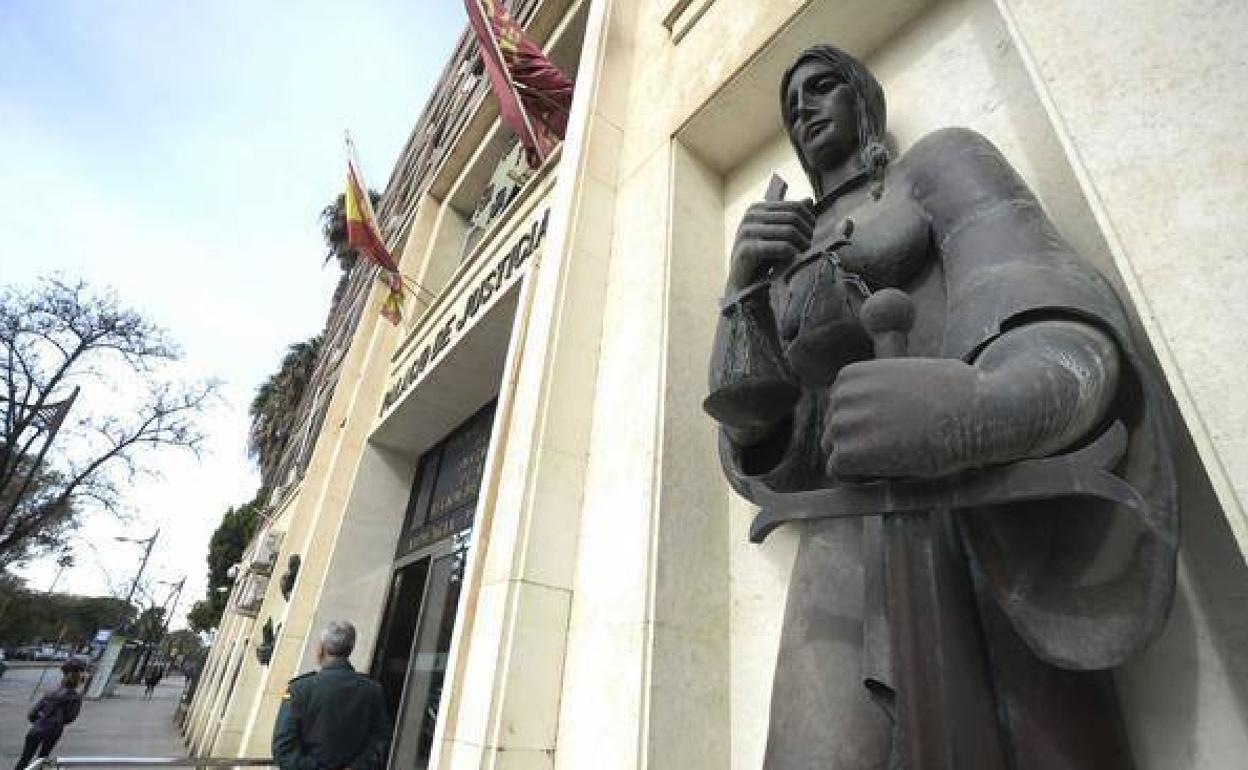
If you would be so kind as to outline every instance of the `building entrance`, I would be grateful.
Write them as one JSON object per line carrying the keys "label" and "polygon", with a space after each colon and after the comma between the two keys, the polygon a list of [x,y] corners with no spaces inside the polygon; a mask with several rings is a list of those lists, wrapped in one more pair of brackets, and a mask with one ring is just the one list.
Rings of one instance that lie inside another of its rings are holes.
{"label": "building entrance", "polygon": [[495,409],[491,402],[420,457],[411,490],[381,630],[373,659],[372,674],[382,685],[395,729],[389,765],[392,770],[425,770],[429,761],[466,558],[471,539],[473,521]]}

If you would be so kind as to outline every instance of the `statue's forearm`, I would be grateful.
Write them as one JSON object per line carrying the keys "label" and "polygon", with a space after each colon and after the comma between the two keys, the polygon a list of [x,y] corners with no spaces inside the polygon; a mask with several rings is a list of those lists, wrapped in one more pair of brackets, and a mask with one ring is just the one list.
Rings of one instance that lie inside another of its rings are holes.
{"label": "statue's forearm", "polygon": [[1047,455],[1065,449],[1086,436],[1105,418],[1119,385],[1121,361],[1116,344],[1109,335],[1088,324],[1075,321],[1053,320],[1030,323],[1010,330],[987,346],[974,363],[983,374],[981,423],[974,438],[980,458],[992,462]]}

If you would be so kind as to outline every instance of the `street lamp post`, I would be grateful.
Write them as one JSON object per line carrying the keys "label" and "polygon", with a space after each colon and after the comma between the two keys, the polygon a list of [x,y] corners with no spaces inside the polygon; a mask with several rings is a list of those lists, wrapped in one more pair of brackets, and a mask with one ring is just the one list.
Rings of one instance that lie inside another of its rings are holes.
{"label": "street lamp post", "polygon": [[144,539],[137,539],[119,536],[114,539],[120,542],[128,542],[138,544],[145,544],[144,554],[137,573],[131,584],[130,588],[125,600],[126,606],[128,609],[139,584],[154,545],[160,534],[160,530],[158,527],[151,537]]}
{"label": "street lamp post", "polygon": [[[185,575],[175,583],[171,581],[159,581],[171,587],[170,593],[163,607],[165,611],[160,632],[152,646],[157,655],[158,663],[160,658],[160,649],[167,635],[172,616],[176,609],[186,579]],[[145,670],[150,664],[151,653],[148,652],[139,670]]]}
{"label": "street lamp post", "polygon": [[[160,529],[158,527],[150,538],[139,539],[120,536],[114,537],[117,542],[125,542],[144,545],[144,552],[137,572],[131,584],[125,600],[123,616],[117,629],[118,633],[128,633],[132,626],[127,617],[131,607],[131,603],[140,583],[152,551],[160,533]],[[123,676],[123,681],[128,681],[136,669],[132,669]]]}

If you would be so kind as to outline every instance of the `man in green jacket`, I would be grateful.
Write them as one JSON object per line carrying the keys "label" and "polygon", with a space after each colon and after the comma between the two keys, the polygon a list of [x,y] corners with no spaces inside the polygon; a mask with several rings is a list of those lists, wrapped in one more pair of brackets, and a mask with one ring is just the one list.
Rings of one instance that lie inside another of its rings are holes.
{"label": "man in green jacket", "polygon": [[317,651],[319,670],[298,676],[289,682],[277,716],[272,742],[273,755],[281,770],[385,770],[391,730],[382,690],[379,684],[354,670],[349,660],[357,636],[353,625],[345,621],[333,621],[323,630]]}

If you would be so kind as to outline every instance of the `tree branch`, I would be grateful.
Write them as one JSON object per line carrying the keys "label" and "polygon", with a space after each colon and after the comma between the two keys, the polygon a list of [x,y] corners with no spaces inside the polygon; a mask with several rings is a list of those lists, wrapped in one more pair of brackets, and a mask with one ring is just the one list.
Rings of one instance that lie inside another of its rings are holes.
{"label": "tree branch", "polygon": [[[5,348],[0,427],[0,565],[19,557],[31,546],[55,537],[74,521],[83,502],[118,513],[121,480],[133,481],[144,469],[141,459],[147,451],[177,446],[198,453],[204,437],[196,425],[196,417],[204,411],[220,389],[216,382],[181,384],[163,377],[164,365],[180,355],[164,331],[138,313],[121,305],[114,295],[89,292],[85,283],[46,279],[26,291],[0,290],[0,342]],[[39,421],[41,411],[56,403],[69,382],[98,392],[116,388],[118,366],[138,377],[147,388],[125,393],[126,398],[107,400],[110,413],[92,414],[87,406],[75,402],[74,412],[88,411],[72,428],[67,422],[60,428],[72,440],[56,441],[43,464],[28,458],[48,428]],[[14,491],[24,463],[34,483]],[[133,395],[134,405],[124,403]]]}

